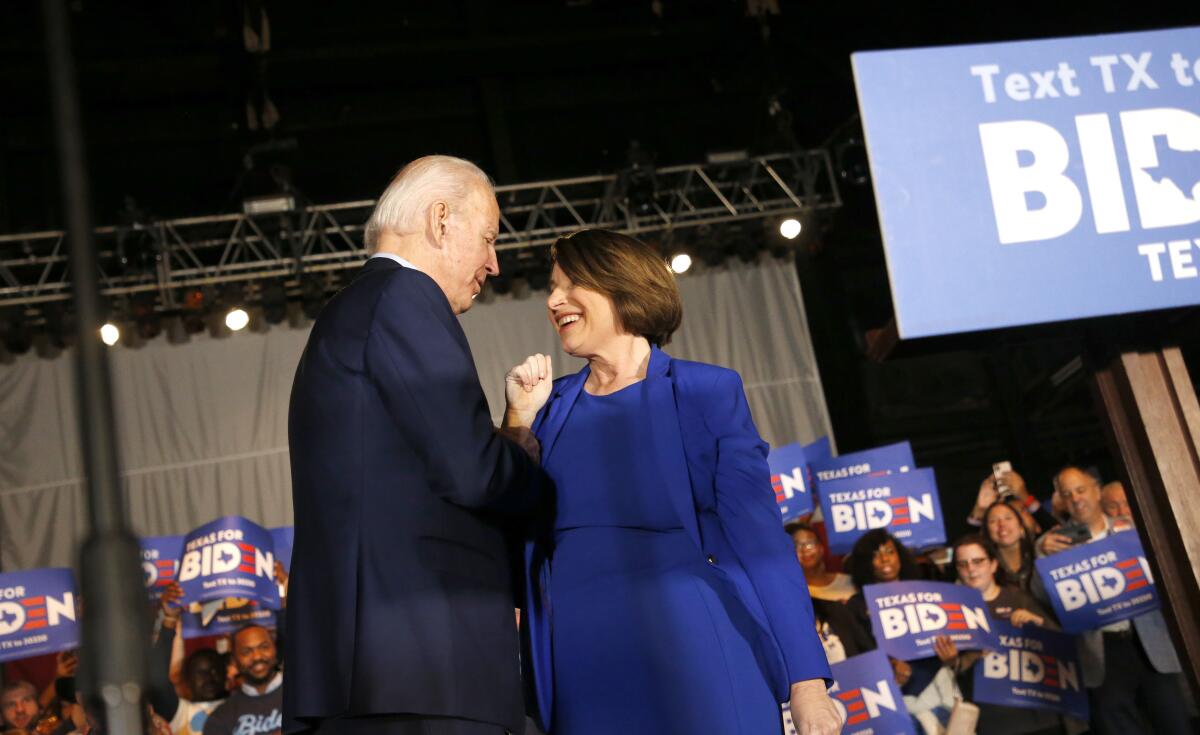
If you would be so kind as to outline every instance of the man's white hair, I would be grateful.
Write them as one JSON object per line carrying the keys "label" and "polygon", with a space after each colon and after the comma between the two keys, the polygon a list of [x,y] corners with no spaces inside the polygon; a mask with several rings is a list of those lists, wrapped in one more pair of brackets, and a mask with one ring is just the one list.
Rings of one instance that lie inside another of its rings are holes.
{"label": "man's white hair", "polygon": [[475,164],[465,159],[444,155],[430,155],[413,160],[402,168],[380,197],[365,229],[364,243],[369,253],[376,252],[381,234],[388,231],[400,234],[409,234],[420,231],[424,227],[423,220],[430,206],[439,201],[447,202],[452,207],[466,198],[475,184],[482,184],[494,193],[494,184],[490,177]]}

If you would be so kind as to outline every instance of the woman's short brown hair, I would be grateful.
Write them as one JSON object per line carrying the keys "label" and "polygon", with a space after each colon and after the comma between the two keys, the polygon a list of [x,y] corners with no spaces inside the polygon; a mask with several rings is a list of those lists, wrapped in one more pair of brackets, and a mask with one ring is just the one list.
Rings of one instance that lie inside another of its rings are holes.
{"label": "woman's short brown hair", "polygon": [[552,262],[558,265],[571,282],[602,294],[613,302],[619,327],[626,332],[644,337],[652,344],[660,347],[667,344],[682,322],[682,305],[674,275],[660,255],[650,246],[630,236],[606,230],[586,229],[557,240],[551,250]]}

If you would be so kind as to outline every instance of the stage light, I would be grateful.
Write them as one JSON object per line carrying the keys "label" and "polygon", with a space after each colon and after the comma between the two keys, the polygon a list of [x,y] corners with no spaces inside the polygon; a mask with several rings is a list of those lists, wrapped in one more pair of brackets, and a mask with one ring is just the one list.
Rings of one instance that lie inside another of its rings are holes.
{"label": "stage light", "polygon": [[247,312],[240,308],[234,308],[227,313],[225,319],[225,323],[228,328],[233,331],[238,331],[246,327],[249,322],[249,316]]}
{"label": "stage light", "polygon": [[104,324],[99,331],[101,339],[106,345],[111,346],[115,345],[120,340],[120,331],[115,324],[110,322]]}
{"label": "stage light", "polygon": [[692,257],[686,253],[678,253],[671,258],[670,265],[670,270],[676,274],[684,274],[692,265]]}
{"label": "stage light", "polygon": [[799,236],[802,230],[802,224],[798,219],[790,218],[783,221],[780,225],[779,230],[781,235],[785,238],[791,240]]}

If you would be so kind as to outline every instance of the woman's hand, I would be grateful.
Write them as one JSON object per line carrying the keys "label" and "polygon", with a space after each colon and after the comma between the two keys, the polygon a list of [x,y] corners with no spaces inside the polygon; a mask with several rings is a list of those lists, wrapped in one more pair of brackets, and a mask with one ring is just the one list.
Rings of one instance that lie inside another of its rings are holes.
{"label": "woman's hand", "polygon": [[1022,627],[1029,622],[1038,627],[1045,627],[1045,619],[1041,616],[1035,614],[1030,611],[1023,609],[1016,609],[1011,613],[1010,622],[1014,627]]}
{"label": "woman's hand", "polygon": [[893,669],[894,676],[897,686],[902,687],[908,682],[912,674],[912,668],[908,663],[894,658],[889,657],[889,661]]}
{"label": "woman's hand", "polygon": [[537,413],[549,398],[553,379],[551,358],[547,355],[536,354],[527,358],[509,371],[505,377],[505,388],[506,408],[503,426],[507,428],[518,427],[530,427]]}
{"label": "woman's hand", "polygon": [[794,727],[798,735],[836,735],[841,732],[843,722],[839,712],[827,693],[824,681],[820,679],[812,679],[792,684],[789,707]]}
{"label": "woman's hand", "polygon": [[958,658],[958,649],[949,636],[941,635],[934,638],[934,649],[936,654],[943,664],[953,666]]}
{"label": "woman's hand", "polygon": [[974,507],[969,517],[981,522],[986,511],[998,498],[998,494],[993,476],[989,475],[982,482],[979,489]]}

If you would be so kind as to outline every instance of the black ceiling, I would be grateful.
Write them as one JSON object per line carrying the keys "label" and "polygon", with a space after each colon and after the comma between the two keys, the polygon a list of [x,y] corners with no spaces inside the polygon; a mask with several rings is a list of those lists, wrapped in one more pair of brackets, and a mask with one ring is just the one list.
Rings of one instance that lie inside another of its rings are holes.
{"label": "black ceiling", "polygon": [[[71,5],[98,224],[112,222],[127,195],[160,217],[235,211],[242,195],[271,164],[285,165],[299,190],[316,203],[373,197],[402,162],[426,152],[449,152],[476,159],[502,183],[586,174],[618,168],[632,139],[654,152],[660,163],[692,162],[721,149],[777,150],[792,143],[816,147],[856,112],[848,54],[861,49],[957,43],[1152,28],[1189,23],[1186,12],[1114,2],[1087,3],[1076,10],[1048,3],[992,10],[971,2],[924,8],[912,3],[873,5],[779,1],[779,15],[750,16],[745,0],[672,0],[629,2],[587,0],[391,2],[175,2],[74,0]],[[0,232],[16,232],[58,225],[55,163],[50,141],[40,14],[37,2],[5,3],[0,31],[0,85],[5,103],[0,128]],[[248,129],[245,104],[265,92],[280,115],[271,131]],[[269,18],[270,49],[258,55],[245,50],[243,20],[262,16]],[[265,143],[285,145],[288,149],[255,156],[258,172],[242,177],[246,153]],[[780,100],[777,114],[769,113],[771,99]]]}
{"label": "black ceiling", "polygon": [[[857,50],[966,43],[1140,30],[1200,24],[1198,6],[1122,2],[873,4],[778,1],[779,15],[748,16],[747,6],[772,6],[770,0],[524,0],[518,3],[454,0],[402,3],[264,1],[176,2],[73,0],[72,11],[97,223],[112,224],[127,195],[160,218],[237,211],[242,196],[270,183],[267,171],[283,166],[300,192],[315,203],[373,198],[400,164],[423,153],[446,152],[473,158],[503,183],[610,172],[620,168],[634,139],[664,164],[700,161],[708,151],[739,149],[761,152],[823,145],[837,132],[853,131],[856,106],[848,55]],[[842,451],[911,437],[920,463],[936,465],[950,516],[965,512],[990,462],[1010,458],[1044,494],[1051,468],[1067,460],[1105,463],[1105,433],[1093,407],[1085,369],[1062,377],[1076,356],[1095,353],[1111,323],[1054,325],[901,343],[883,365],[866,359],[868,330],[887,324],[892,307],[869,187],[846,186],[844,210],[825,224],[824,240],[797,262],[832,421]],[[51,139],[38,3],[6,2],[0,14],[0,233],[59,227],[57,177]],[[1169,340],[1189,333],[1192,370],[1198,371],[1200,318],[1195,310],[1155,317]],[[272,34],[269,52],[248,53],[243,38],[244,19],[265,10]],[[247,104],[266,93],[280,114],[270,131],[248,129]]]}

